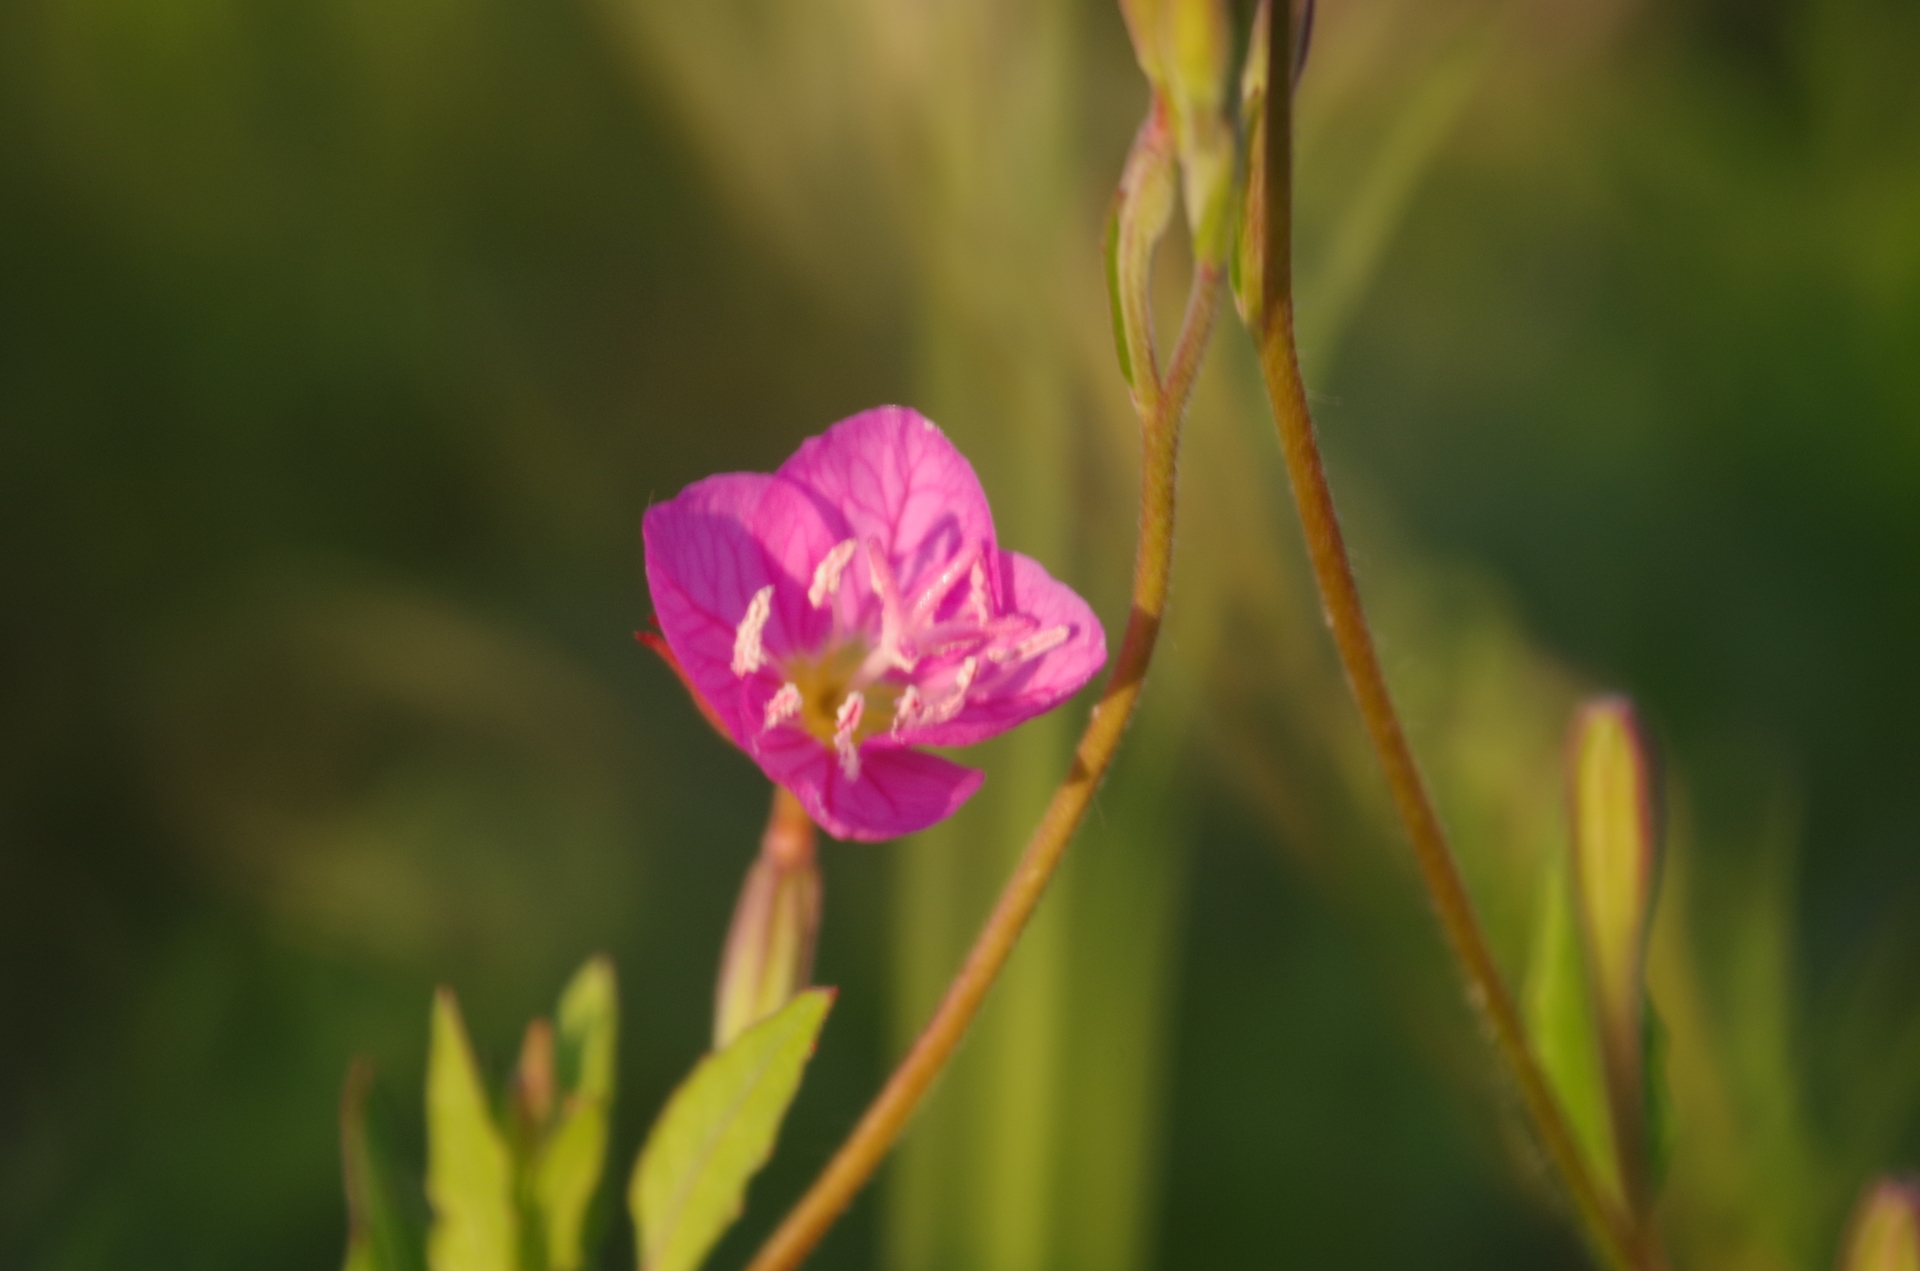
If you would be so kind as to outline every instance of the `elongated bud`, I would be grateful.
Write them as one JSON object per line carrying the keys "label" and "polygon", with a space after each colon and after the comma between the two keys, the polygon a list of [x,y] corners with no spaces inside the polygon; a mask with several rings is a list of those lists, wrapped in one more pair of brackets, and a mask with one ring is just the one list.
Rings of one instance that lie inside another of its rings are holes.
{"label": "elongated bud", "polygon": [[[1260,0],[1255,14],[1239,85],[1239,117],[1246,167],[1229,255],[1229,280],[1238,313],[1249,328],[1257,330],[1262,319],[1265,256],[1267,171],[1266,111],[1270,60],[1279,54],[1269,47],[1272,0]],[[1305,66],[1314,20],[1315,0],[1289,0],[1290,24],[1287,31],[1286,57],[1290,76],[1290,89],[1296,89]]]}
{"label": "elongated bud", "polygon": [[1266,222],[1266,104],[1269,31],[1271,0],[1261,0],[1255,15],[1242,74],[1240,111],[1246,166],[1234,246],[1229,263],[1229,282],[1237,310],[1248,329],[1258,331],[1262,318]]}
{"label": "elongated bud", "polygon": [[1920,1271],[1920,1186],[1911,1180],[1880,1179],[1863,1194],[1847,1227],[1837,1271]]}
{"label": "elongated bud", "polygon": [[1232,227],[1235,156],[1233,128],[1227,110],[1228,79],[1233,37],[1227,0],[1122,0],[1121,6],[1138,61],[1152,89],[1156,107],[1165,106],[1180,166],[1184,203],[1196,259],[1217,264],[1228,252]]}
{"label": "elongated bud", "polygon": [[725,946],[716,992],[713,1048],[720,1050],[746,1029],[782,1007],[810,983],[821,902],[821,884],[815,852],[815,827],[795,797],[784,788],[776,786],[773,807],[760,851],[743,884]]}
{"label": "elongated bud", "polygon": [[1159,391],[1160,383],[1153,337],[1150,283],[1154,251],[1170,220],[1175,194],[1172,138],[1163,103],[1156,97],[1129,153],[1109,215],[1105,248],[1110,308],[1121,369],[1137,408],[1144,409]]}
{"label": "elongated bud", "polygon": [[1576,717],[1572,736],[1573,860],[1576,903],[1586,954],[1616,1148],[1637,1203],[1640,1199],[1646,1139],[1644,1081],[1646,1036],[1644,978],[1645,948],[1658,864],[1656,817],[1650,767],[1631,704],[1621,697],[1606,697],[1586,703]]}
{"label": "elongated bud", "polygon": [[512,1088],[515,1126],[522,1144],[534,1144],[543,1135],[553,1115],[556,1095],[556,1073],[554,1031],[551,1023],[543,1017],[530,1022],[523,1036]]}

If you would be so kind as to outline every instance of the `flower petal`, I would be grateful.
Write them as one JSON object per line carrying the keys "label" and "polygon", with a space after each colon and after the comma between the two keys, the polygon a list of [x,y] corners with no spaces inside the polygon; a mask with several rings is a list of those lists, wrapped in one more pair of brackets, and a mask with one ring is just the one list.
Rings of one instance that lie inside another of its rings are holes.
{"label": "flower petal", "polygon": [[[818,645],[830,618],[806,605],[804,575],[794,578],[834,541],[813,500],[792,484],[759,473],[722,474],[692,484],[673,500],[649,508],[643,519],[646,573],[661,631],[694,688],[716,711],[737,743],[748,748],[761,722],[748,707],[744,681],[731,670],[736,631],[755,593],[771,584],[774,602],[761,641],[771,658]],[[770,664],[750,679],[778,681]]]}
{"label": "flower petal", "polygon": [[913,745],[959,746],[976,743],[1055,707],[1083,687],[1106,662],[1104,631],[1095,613],[1072,588],[1056,580],[1036,560],[1014,551],[999,552],[1003,610],[1032,619],[1032,633],[1037,636],[1064,628],[1066,635],[1060,643],[1021,660],[1005,663],[981,673],[967,703],[950,721],[901,729],[901,741]]}
{"label": "flower petal", "polygon": [[911,593],[928,570],[940,568],[967,544],[995,541],[990,508],[971,465],[932,422],[909,408],[886,405],[849,417],[804,443],[776,474],[806,488],[846,519],[848,535],[863,541],[877,537],[888,552],[902,590]]}
{"label": "flower petal", "polygon": [[795,729],[780,729],[762,736],[756,757],[767,774],[793,792],[818,825],[836,838],[859,841],[881,841],[920,831],[950,816],[976,791],[985,775],[937,756],[894,746],[868,744],[862,747],[860,777],[848,781],[835,755],[814,738]]}

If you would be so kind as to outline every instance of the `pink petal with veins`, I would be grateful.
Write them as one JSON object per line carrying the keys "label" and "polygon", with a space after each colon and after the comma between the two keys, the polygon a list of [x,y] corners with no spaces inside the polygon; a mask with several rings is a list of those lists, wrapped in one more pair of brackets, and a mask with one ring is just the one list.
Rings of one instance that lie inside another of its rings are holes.
{"label": "pink petal with veins", "polygon": [[966,705],[950,721],[902,729],[901,740],[909,745],[968,746],[1054,708],[1083,687],[1107,660],[1103,628],[1085,601],[1067,585],[1056,580],[1036,560],[1016,552],[1002,550],[999,574],[1004,580],[1003,609],[1032,619],[1031,636],[1064,627],[1067,638],[1056,646],[1027,659],[997,666],[983,657],[984,669]]}
{"label": "pink petal with veins", "polygon": [[929,569],[936,568],[969,543],[994,541],[990,507],[972,467],[935,424],[908,407],[882,406],[854,415],[804,443],[776,474],[809,490],[848,525],[848,535],[863,541],[877,536],[891,559],[902,589],[912,593]]}
{"label": "pink petal with veins", "polygon": [[757,590],[769,584],[774,586],[772,611],[761,638],[770,656],[814,647],[826,636],[828,618],[805,604],[803,579],[796,604],[792,571],[834,541],[812,500],[794,486],[764,474],[721,474],[692,484],[673,500],[648,508],[643,520],[646,573],[661,631],[691,682],[722,719],[736,742],[746,748],[762,723],[745,691],[757,681],[774,680],[758,697],[769,696],[778,683],[772,666],[743,681],[731,669],[736,631]]}
{"label": "pink petal with veins", "polygon": [[793,730],[779,730],[762,736],[755,757],[769,776],[793,792],[821,828],[842,840],[881,841],[917,832],[951,816],[977,790],[985,775],[937,756],[896,746],[870,744],[863,748],[860,778],[847,781],[834,754],[811,737]]}

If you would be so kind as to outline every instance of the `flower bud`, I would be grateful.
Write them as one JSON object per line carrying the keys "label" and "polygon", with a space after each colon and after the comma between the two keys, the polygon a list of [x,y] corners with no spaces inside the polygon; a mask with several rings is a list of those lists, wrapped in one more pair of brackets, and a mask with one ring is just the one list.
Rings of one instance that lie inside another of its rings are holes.
{"label": "flower bud", "polygon": [[[1256,9],[1240,81],[1239,119],[1246,165],[1229,259],[1229,279],[1237,310],[1249,329],[1258,329],[1264,311],[1267,167],[1266,112],[1270,60],[1279,53],[1269,47],[1272,0],[1261,0]],[[1290,91],[1297,86],[1304,67],[1313,26],[1316,0],[1289,0],[1288,44],[1285,51],[1290,73]]]}
{"label": "flower bud", "polygon": [[1911,1182],[1883,1178],[1870,1187],[1862,1196],[1849,1223],[1838,1266],[1839,1271],[1920,1271],[1920,1187]]}
{"label": "flower bud", "polygon": [[760,853],[746,876],[732,919],[716,987],[714,1049],[722,1049],[744,1030],[782,1007],[809,984],[820,914],[821,886],[815,851],[815,827],[794,795],[778,785]]}
{"label": "flower bud", "polygon": [[1241,127],[1245,142],[1246,170],[1232,256],[1229,263],[1229,280],[1237,311],[1250,330],[1258,330],[1263,314],[1266,220],[1266,105],[1270,0],[1261,0],[1254,18],[1240,88]]}
{"label": "flower bud", "polygon": [[1585,950],[1618,1160],[1631,1177],[1640,1174],[1646,1147],[1644,1078],[1646,1039],[1644,976],[1645,949],[1657,868],[1657,831],[1650,768],[1631,704],[1621,697],[1605,697],[1586,703],[1576,717],[1572,735],[1573,875],[1579,925]]}
{"label": "flower bud", "polygon": [[515,1071],[512,1089],[512,1103],[515,1128],[521,1144],[536,1144],[544,1134],[553,1116],[556,1097],[556,1067],[553,1025],[543,1016],[530,1021],[525,1031]]}
{"label": "flower bud", "polygon": [[1197,259],[1218,262],[1226,253],[1231,226],[1235,160],[1233,130],[1225,108],[1233,29],[1225,0],[1122,0],[1122,9],[1138,60],[1158,102],[1166,106],[1181,170],[1184,205]]}
{"label": "flower bud", "polygon": [[1154,251],[1170,220],[1175,193],[1173,145],[1162,104],[1157,97],[1130,150],[1109,216],[1105,247],[1110,306],[1121,370],[1137,406],[1144,406],[1159,390],[1159,373],[1154,353],[1150,281]]}

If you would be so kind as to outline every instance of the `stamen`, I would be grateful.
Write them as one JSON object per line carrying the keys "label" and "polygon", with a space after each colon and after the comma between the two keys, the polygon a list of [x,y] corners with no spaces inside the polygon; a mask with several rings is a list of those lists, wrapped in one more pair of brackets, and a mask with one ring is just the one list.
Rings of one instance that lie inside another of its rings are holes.
{"label": "stamen", "polygon": [[751,599],[745,615],[737,628],[731,668],[735,675],[743,678],[755,672],[763,665],[765,658],[762,642],[762,633],[770,615],[773,586],[768,584],[757,591]]}
{"label": "stamen", "polygon": [[822,608],[838,592],[843,572],[858,545],[857,540],[850,538],[841,542],[831,549],[816,568],[808,593],[808,599],[811,606],[816,609]]}
{"label": "stamen", "polygon": [[972,566],[977,571],[980,545],[976,542],[968,545],[951,559],[943,570],[923,588],[913,602],[909,616],[910,624],[916,627],[923,625],[932,615],[959,579]]}
{"label": "stamen", "polygon": [[868,683],[891,667],[910,672],[919,660],[915,651],[907,646],[908,631],[902,598],[890,565],[877,537],[869,537],[865,543],[871,585],[882,602],[882,619],[879,643],[855,679]]}
{"label": "stamen", "polygon": [[989,660],[999,663],[1019,663],[1041,655],[1065,643],[1070,634],[1069,628],[1063,625],[1054,627],[1030,636],[1011,648],[996,648],[988,653]]}
{"label": "stamen", "polygon": [[896,702],[894,718],[891,728],[892,734],[897,737],[903,728],[911,726],[918,722],[918,717],[924,708],[924,700],[917,686],[908,685],[901,692]]}
{"label": "stamen", "polygon": [[797,684],[787,681],[780,688],[766,703],[763,726],[763,731],[769,731],[799,714],[803,704],[802,696]]}
{"label": "stamen", "polygon": [[860,761],[855,733],[864,713],[864,694],[852,691],[845,699],[836,714],[835,747],[844,774],[849,781],[857,780],[860,770]]}
{"label": "stamen", "polygon": [[984,564],[976,557],[970,570],[968,608],[978,624],[985,625],[991,620],[991,609]]}
{"label": "stamen", "polygon": [[966,696],[979,671],[979,662],[976,657],[968,656],[962,662],[946,695],[938,704],[924,710],[923,718],[916,722],[932,724],[944,723],[954,718],[966,704]]}

